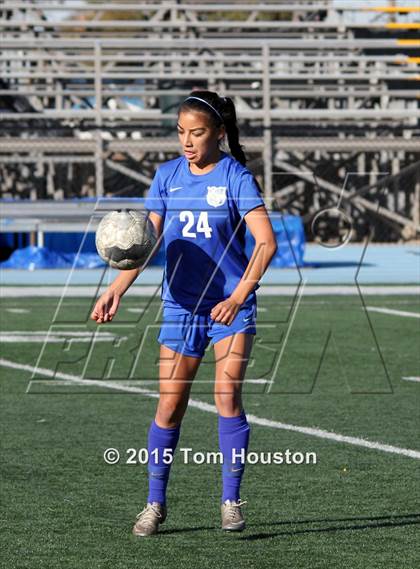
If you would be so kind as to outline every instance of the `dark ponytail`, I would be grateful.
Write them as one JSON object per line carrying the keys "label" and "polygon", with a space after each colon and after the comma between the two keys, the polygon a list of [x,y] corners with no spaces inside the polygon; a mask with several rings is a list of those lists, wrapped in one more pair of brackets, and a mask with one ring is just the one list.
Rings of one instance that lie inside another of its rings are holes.
{"label": "dark ponytail", "polygon": [[223,103],[222,114],[226,130],[229,148],[233,157],[245,167],[247,160],[242,147],[239,142],[239,132],[237,124],[236,110],[233,102],[231,98],[227,97],[222,99]]}
{"label": "dark ponytail", "polygon": [[[246,166],[247,159],[242,147],[239,142],[239,132],[237,124],[236,110],[232,99],[228,97],[223,97],[222,117],[223,115],[230,151],[233,157],[244,166]],[[264,195],[262,189],[255,176],[253,176],[255,184],[257,187],[261,195]]]}
{"label": "dark ponytail", "polygon": [[187,97],[180,106],[179,112],[186,110],[194,110],[206,113],[215,126],[218,127],[224,124],[226,129],[227,139],[230,151],[233,157],[245,167],[247,160],[242,147],[239,143],[239,132],[237,124],[237,119],[235,107],[233,100],[228,97],[220,97],[216,92],[208,91],[195,90],[190,93],[189,97],[197,97],[198,99]]}

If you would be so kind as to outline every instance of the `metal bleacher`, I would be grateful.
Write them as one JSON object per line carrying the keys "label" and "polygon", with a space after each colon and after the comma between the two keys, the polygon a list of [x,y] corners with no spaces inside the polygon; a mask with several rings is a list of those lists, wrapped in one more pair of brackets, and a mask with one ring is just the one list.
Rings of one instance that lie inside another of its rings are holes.
{"label": "metal bleacher", "polygon": [[[273,2],[134,2],[12,1],[0,1],[0,188],[2,198],[14,200],[50,200],[67,208],[65,200],[87,197],[140,197],[146,194],[157,164],[180,154],[175,128],[177,106],[192,88],[206,88],[234,98],[240,121],[241,141],[249,158],[249,166],[262,183],[268,208],[301,215],[307,225],[318,210],[340,204],[353,221],[357,240],[365,237],[367,224],[373,225],[373,238],[380,241],[413,239],[420,232],[419,69],[420,60],[419,9],[414,2],[345,2],[341,1]],[[4,202],[2,206],[5,217],[16,204]]]}

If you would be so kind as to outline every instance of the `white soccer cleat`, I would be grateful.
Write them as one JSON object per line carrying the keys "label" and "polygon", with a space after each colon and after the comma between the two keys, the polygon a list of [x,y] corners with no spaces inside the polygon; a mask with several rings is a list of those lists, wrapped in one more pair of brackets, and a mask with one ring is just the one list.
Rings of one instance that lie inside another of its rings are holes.
{"label": "white soccer cleat", "polygon": [[163,505],[157,502],[147,503],[146,507],[136,516],[137,520],[133,527],[132,534],[138,537],[143,537],[153,535],[158,533],[158,526],[165,521],[167,513],[166,506]]}
{"label": "white soccer cleat", "polygon": [[245,521],[242,513],[241,506],[245,505],[248,502],[239,500],[235,502],[235,501],[226,500],[221,506],[222,524],[222,530],[229,531],[242,531],[245,527]]}

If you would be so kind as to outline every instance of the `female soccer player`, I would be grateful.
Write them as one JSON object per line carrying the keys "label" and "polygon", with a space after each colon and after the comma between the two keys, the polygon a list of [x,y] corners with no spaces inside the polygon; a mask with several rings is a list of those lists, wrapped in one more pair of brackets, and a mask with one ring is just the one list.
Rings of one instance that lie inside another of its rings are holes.
{"label": "female soccer player", "polygon": [[[177,129],[184,156],[166,162],[158,167],[145,203],[159,240],[164,239],[166,262],[162,291],[163,309],[163,322],[158,338],[160,345],[159,380],[159,399],[156,414],[148,433],[149,464],[149,493],[146,506],[138,516],[132,532],[137,536],[147,536],[157,533],[158,527],[166,518],[166,490],[171,466],[167,456],[173,457],[179,437],[181,423],[188,404],[191,385],[209,341],[214,345],[215,361],[215,401],[218,412],[219,445],[223,458],[222,480],[223,490],[221,504],[222,530],[241,531],[245,527],[239,490],[245,465],[239,456],[246,456],[250,430],[241,400],[242,384],[256,331],[256,288],[278,247],[257,181],[245,166],[246,158],[240,145],[234,102],[211,91],[193,91],[182,103],[179,109]],[[137,270],[122,271],[96,304],[91,317],[99,323],[112,321],[121,298],[141,271]],[[244,253],[246,223],[256,241],[250,260]],[[226,135],[231,154],[221,151],[220,146]]]}

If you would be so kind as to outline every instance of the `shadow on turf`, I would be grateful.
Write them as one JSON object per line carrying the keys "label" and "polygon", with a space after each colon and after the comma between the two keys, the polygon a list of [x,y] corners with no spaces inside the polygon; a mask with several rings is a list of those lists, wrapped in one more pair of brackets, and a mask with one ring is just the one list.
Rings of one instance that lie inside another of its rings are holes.
{"label": "shadow on turf", "polygon": [[[259,524],[249,524],[248,531],[259,526],[300,525],[304,524],[323,523],[351,522],[358,521],[368,521],[373,523],[358,524],[323,528],[310,528],[286,531],[254,534],[240,536],[244,540],[254,540],[271,538],[279,536],[291,536],[300,534],[355,530],[372,529],[387,527],[399,527],[420,524],[420,513],[396,515],[369,517],[343,518],[296,520],[287,520],[278,522]],[[207,531],[213,531],[219,528],[211,525],[206,526],[202,526],[167,529],[161,528],[158,535],[169,535],[194,532]]]}
{"label": "shadow on turf", "polygon": [[372,267],[376,265],[372,263],[360,263],[356,261],[310,261],[304,263],[303,268],[316,268],[314,269],[323,268],[332,268],[353,267]]}
{"label": "shadow on turf", "polygon": [[163,528],[159,529],[159,535],[166,535],[182,533],[196,532],[203,531],[213,531],[215,528],[215,526],[202,526],[198,527],[199,526],[195,527],[177,528],[169,529],[165,529]]}
{"label": "shadow on turf", "polygon": [[415,513],[411,514],[395,515],[369,517],[344,518],[334,519],[293,520],[262,524],[253,524],[252,527],[265,526],[293,525],[298,524],[329,523],[344,522],[367,521],[372,523],[362,523],[349,525],[320,528],[309,528],[286,531],[265,533],[256,533],[249,535],[244,535],[241,539],[250,541],[254,540],[265,539],[282,536],[292,536],[301,534],[359,530],[383,528],[386,527],[399,527],[420,524],[420,513]]}

